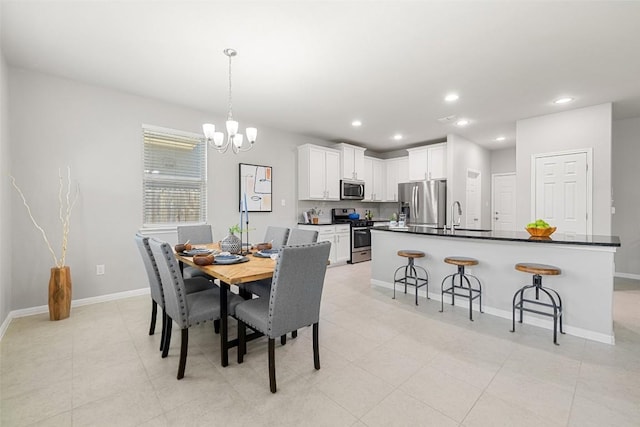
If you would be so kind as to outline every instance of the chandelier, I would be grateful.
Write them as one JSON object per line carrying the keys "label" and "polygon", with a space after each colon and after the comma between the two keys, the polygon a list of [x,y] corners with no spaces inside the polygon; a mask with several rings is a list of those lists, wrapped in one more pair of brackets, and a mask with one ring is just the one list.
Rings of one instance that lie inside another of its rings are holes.
{"label": "chandelier", "polygon": [[237,56],[237,50],[230,48],[226,48],[223,52],[229,59],[229,86],[228,109],[228,115],[226,123],[226,129],[227,133],[226,138],[224,132],[215,132],[215,125],[208,123],[203,125],[204,136],[210,147],[215,148],[218,152],[225,153],[231,147],[232,151],[236,154],[242,151],[247,151],[251,149],[256,140],[257,134],[257,129],[252,127],[246,128],[246,135],[249,145],[244,144],[244,136],[238,132],[238,122],[233,120],[232,109],[232,76],[231,67],[232,57]]}

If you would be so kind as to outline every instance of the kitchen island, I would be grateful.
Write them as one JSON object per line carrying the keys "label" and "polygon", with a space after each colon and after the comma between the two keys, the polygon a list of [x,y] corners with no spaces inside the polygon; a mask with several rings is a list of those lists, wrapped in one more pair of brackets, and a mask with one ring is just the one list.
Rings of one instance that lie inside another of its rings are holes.
{"label": "kitchen island", "polygon": [[[543,276],[543,286],[555,289],[562,296],[564,309],[564,331],[569,334],[614,345],[612,306],[613,302],[614,254],[621,241],[615,236],[591,236],[555,233],[549,238],[531,238],[527,232],[509,232],[458,230],[454,232],[420,226],[410,226],[402,229],[382,226],[371,229],[372,251],[372,285],[393,288],[393,274],[397,267],[404,264],[406,260],[396,255],[399,249],[419,250],[426,253],[426,258],[416,259],[416,264],[425,267],[429,273],[429,296],[440,302],[440,286],[444,277],[455,272],[455,267],[442,261],[448,256],[462,256],[476,258],[479,262],[478,266],[467,267],[467,271],[481,280],[483,287],[483,315],[494,315],[510,320],[504,324],[507,331],[511,328],[512,302],[514,293],[523,286],[531,284],[532,276],[515,270],[515,263],[526,262],[554,265],[562,270],[561,276]],[[551,318],[525,312],[524,323],[552,329]],[[468,307],[468,299],[456,297],[456,306]],[[424,302],[424,287],[420,293]],[[445,295],[445,304],[451,300]],[[479,307],[474,303],[474,311]]]}

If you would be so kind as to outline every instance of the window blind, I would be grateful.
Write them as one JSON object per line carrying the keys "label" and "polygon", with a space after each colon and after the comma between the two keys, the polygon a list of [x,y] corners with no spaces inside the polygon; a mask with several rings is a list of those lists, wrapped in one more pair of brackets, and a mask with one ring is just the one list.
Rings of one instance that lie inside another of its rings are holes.
{"label": "window blind", "polygon": [[206,145],[199,136],[169,130],[153,128],[144,126],[142,130],[143,136],[143,223],[145,227],[168,226],[184,223],[206,223],[207,189],[207,178]]}

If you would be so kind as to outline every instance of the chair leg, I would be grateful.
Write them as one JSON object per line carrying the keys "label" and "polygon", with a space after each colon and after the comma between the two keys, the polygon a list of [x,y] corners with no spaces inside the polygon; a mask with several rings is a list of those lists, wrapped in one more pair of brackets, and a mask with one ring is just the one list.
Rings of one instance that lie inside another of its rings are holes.
{"label": "chair leg", "polygon": [[167,322],[167,327],[165,333],[163,348],[162,353],[162,358],[167,358],[170,345],[172,328],[172,320],[168,315],[166,316]]}
{"label": "chair leg", "polygon": [[291,332],[291,338],[293,339],[297,338],[297,330],[295,330]]}
{"label": "chair leg", "polygon": [[270,390],[272,393],[276,393],[276,383],[275,360],[275,341],[273,338],[269,338],[268,343],[268,358],[269,372]]}
{"label": "chair leg", "polygon": [[319,347],[318,327],[318,323],[314,323],[313,326],[313,344],[314,362],[314,366],[316,370],[320,369]]}
{"label": "chair leg", "polygon": [[159,351],[163,351],[167,332],[167,320],[168,316],[166,314],[163,309],[162,318],[162,327]]}
{"label": "chair leg", "polygon": [[286,334],[285,334],[280,337],[281,345],[286,345],[286,342],[287,338]]}
{"label": "chair leg", "polygon": [[187,354],[188,348],[188,328],[186,328],[181,330],[181,349],[180,354],[179,367],[177,377],[178,380],[183,379],[186,365]]}
{"label": "chair leg", "polygon": [[214,332],[217,334],[219,334],[220,330],[220,319],[216,319],[215,321],[214,319]]}
{"label": "chair leg", "polygon": [[157,314],[157,304],[153,299],[152,302],[152,309],[150,327],[149,331],[149,335],[154,335],[155,331],[156,320]]}
{"label": "chair leg", "polygon": [[246,326],[244,322],[238,320],[237,324],[238,330],[238,341],[237,356],[237,360],[238,364],[243,363],[243,358],[246,353]]}

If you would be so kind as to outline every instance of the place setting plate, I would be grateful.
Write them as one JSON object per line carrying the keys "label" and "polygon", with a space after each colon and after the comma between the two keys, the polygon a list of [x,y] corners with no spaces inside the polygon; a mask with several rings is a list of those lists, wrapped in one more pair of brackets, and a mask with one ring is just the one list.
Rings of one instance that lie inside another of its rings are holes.
{"label": "place setting plate", "polygon": [[278,254],[279,250],[277,249],[265,249],[256,252],[252,255],[255,257],[266,258],[270,258],[274,254]]}
{"label": "place setting plate", "polygon": [[214,263],[219,265],[234,264],[245,262],[250,261],[248,260],[250,259],[245,256],[237,255],[229,254],[231,255],[219,255],[215,256]]}
{"label": "place setting plate", "polygon": [[193,257],[195,255],[206,255],[214,253],[215,251],[211,249],[201,248],[193,248],[195,249],[188,250],[180,253],[181,256]]}

